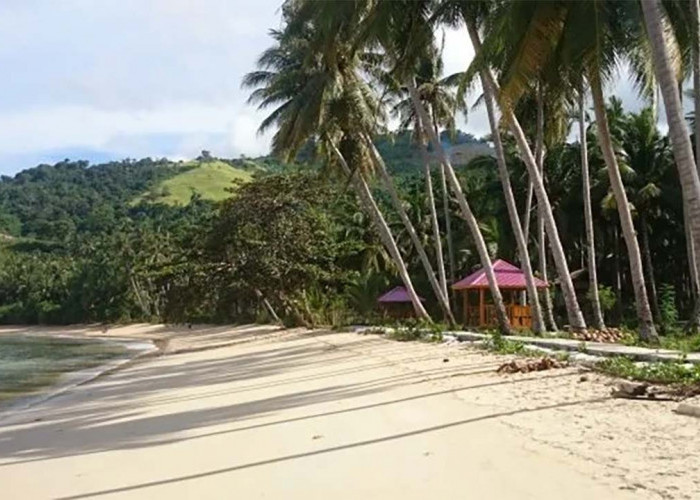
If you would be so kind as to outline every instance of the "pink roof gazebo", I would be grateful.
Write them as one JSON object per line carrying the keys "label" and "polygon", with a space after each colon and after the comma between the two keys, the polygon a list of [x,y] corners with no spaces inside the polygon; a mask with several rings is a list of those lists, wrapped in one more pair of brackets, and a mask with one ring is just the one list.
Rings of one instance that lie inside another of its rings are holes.
{"label": "pink roof gazebo", "polygon": [[[498,259],[492,263],[499,290],[500,289],[526,289],[526,284],[524,274],[522,270],[514,265],[502,259]],[[489,288],[488,281],[484,270],[480,269],[452,285],[453,290],[474,289]],[[535,277],[535,284],[537,288],[548,288],[547,282]]]}
{"label": "pink roof gazebo", "polygon": [[[405,287],[401,286],[398,286],[381,295],[378,299],[378,302],[383,304],[392,303],[410,303],[411,300],[407,291]],[[423,297],[419,297],[420,301],[424,301]]]}
{"label": "pink roof gazebo", "polygon": [[[490,289],[484,269],[480,269],[452,285],[452,289],[463,292],[463,301],[464,323],[470,326],[488,327],[496,325],[496,311],[493,305],[486,304],[486,290]],[[511,325],[517,328],[530,328],[532,324],[531,310],[529,305],[524,304],[519,301],[519,292],[527,290],[523,271],[514,265],[506,261],[499,259],[493,262],[493,268],[498,288],[509,293],[503,294],[507,314]],[[535,277],[535,285],[538,289],[547,288],[548,283]],[[478,291],[478,306],[470,300],[469,291]]]}
{"label": "pink roof gazebo", "polygon": [[[381,295],[378,299],[379,305],[384,314],[399,319],[413,317],[414,312],[409,295],[405,287],[401,286],[398,286]],[[421,301],[425,300],[422,297],[418,297]]]}

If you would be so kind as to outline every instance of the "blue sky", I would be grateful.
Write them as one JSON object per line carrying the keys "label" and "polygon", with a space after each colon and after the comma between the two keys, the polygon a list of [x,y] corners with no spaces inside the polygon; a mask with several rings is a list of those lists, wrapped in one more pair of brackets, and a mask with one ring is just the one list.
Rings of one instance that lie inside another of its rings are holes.
{"label": "blue sky", "polygon": [[[269,136],[258,136],[256,130],[262,115],[246,103],[247,91],[240,90],[241,77],[253,68],[257,55],[269,45],[268,30],[279,25],[279,0],[1,0],[0,5],[0,65],[5,71],[0,83],[0,174],[11,174],[42,162],[52,163],[67,158],[97,162],[111,159],[152,157],[193,158],[204,148],[219,156],[260,155],[268,151]],[[446,33],[446,73],[463,70],[471,58],[471,48],[463,29]],[[459,126],[477,135],[485,134],[488,125],[481,110]],[[630,107],[639,107],[628,84],[615,86]]]}

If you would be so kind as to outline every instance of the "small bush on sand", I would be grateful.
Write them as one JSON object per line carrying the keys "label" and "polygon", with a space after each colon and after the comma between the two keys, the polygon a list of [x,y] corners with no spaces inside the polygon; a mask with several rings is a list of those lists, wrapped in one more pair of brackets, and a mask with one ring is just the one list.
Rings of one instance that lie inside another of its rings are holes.
{"label": "small bush on sand", "polygon": [[605,359],[596,364],[596,369],[613,376],[633,380],[663,384],[700,385],[700,365],[695,365],[689,366],[681,362],[670,362],[636,363],[632,360],[626,357],[619,356]]}

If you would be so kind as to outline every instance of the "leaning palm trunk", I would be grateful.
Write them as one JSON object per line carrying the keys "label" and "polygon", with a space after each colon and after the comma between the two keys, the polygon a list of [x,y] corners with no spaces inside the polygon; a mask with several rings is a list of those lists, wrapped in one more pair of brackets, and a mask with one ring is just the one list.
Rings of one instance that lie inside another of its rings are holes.
{"label": "leaning palm trunk", "polygon": [[[426,127],[431,141],[442,163],[446,168],[447,178],[474,240],[489,286],[495,306],[496,315],[500,331],[504,334],[510,334],[510,326],[502,296],[498,287],[492,264],[485,241],[481,232],[477,221],[465,197],[454,170],[434,128]],[[415,110],[423,123],[430,123],[428,113],[418,95],[414,79],[410,77],[407,86]]]}
{"label": "leaning palm trunk", "polygon": [[[695,156],[696,166],[700,175],[700,0],[691,0],[693,30],[692,31],[693,37],[691,46],[692,50],[693,68],[694,114]],[[700,325],[700,274],[698,270],[697,251],[693,242],[692,231],[688,219],[687,208],[684,203],[684,220],[686,233],[691,282],[691,296],[694,303],[692,315],[686,329],[696,331]]]}
{"label": "leaning palm trunk", "polygon": [[[485,100],[488,117],[495,149],[498,171],[504,194],[509,217],[516,241],[518,254],[525,277],[527,291],[531,305],[533,320],[533,332],[542,333],[545,329],[545,325],[536,285],[532,269],[526,239],[520,221],[507,167],[504,151],[491,93],[485,94]],[[488,84],[488,80],[482,75],[481,81],[485,88]]]}
{"label": "leaning palm trunk", "polygon": [[425,136],[422,125],[418,118],[415,124],[419,138],[419,143],[423,165],[426,184],[426,191],[431,219],[438,272],[439,282],[444,296],[449,304],[449,296],[446,276],[440,230],[432,184],[432,177],[429,158],[425,142]]}
{"label": "leaning palm trunk", "polygon": [[627,248],[632,282],[639,325],[640,338],[649,341],[657,341],[658,339],[648,299],[640,250],[632,218],[630,207],[624,187],[609,131],[605,107],[605,103],[599,74],[592,70],[589,80],[590,81],[600,145],[608,171],[611,187],[615,198],[624,238]]}
{"label": "leaning palm trunk", "polygon": [[530,228],[532,207],[533,203],[534,189],[532,182],[528,179],[528,188],[526,198],[526,202],[523,217],[523,230],[526,241],[529,241]]}
{"label": "leaning palm trunk", "polygon": [[600,303],[597,276],[597,271],[595,249],[595,241],[592,212],[591,195],[587,147],[586,126],[584,96],[583,89],[579,93],[579,125],[581,156],[581,163],[583,186],[584,216],[586,235],[589,284],[589,296],[591,301],[593,316],[593,323],[595,327],[600,330],[605,329],[604,319]]}
{"label": "leaning palm trunk", "polygon": [[444,164],[440,163],[440,168],[438,169],[440,177],[441,188],[443,196],[443,211],[444,213],[448,255],[448,259],[450,276],[450,283],[454,283],[456,276],[456,269],[454,249],[453,238],[449,200],[449,193],[446,180],[446,168]]}
{"label": "leaning palm trunk", "polygon": [[650,303],[653,317],[655,322],[660,325],[662,334],[666,325],[662,324],[655,278],[649,238],[648,224],[645,216],[641,215],[639,220],[640,228],[640,234],[642,241],[642,247],[644,262],[646,273],[646,281],[648,285]]}
{"label": "leaning palm trunk", "polygon": [[[554,218],[551,206],[544,185],[542,177],[538,170],[536,162],[519,122],[510,108],[506,108],[502,110],[512,132],[527,168],[531,180],[533,184],[538,204],[543,206],[545,225],[549,238],[551,250],[557,270],[565,303],[571,329],[575,331],[584,331],[586,327],[585,321],[580,309],[571,278],[568,266]],[[467,20],[467,26],[475,51],[481,50],[481,45],[476,27],[473,20]],[[490,70],[486,70],[485,74],[489,84],[485,87],[485,92],[490,93],[492,100],[498,91],[498,87]]]}
{"label": "leaning palm trunk", "polygon": [[[658,0],[642,0],[642,8],[652,51],[652,60],[664,103],[673,153],[681,183],[685,218],[689,221],[692,244],[695,251],[700,250],[700,179],[693,155],[692,146],[684,120],[676,78],[668,54],[664,32],[662,6]],[[699,302],[696,298],[696,310],[693,316],[697,316]],[[695,257],[696,272],[700,275],[697,267],[700,263]],[[697,7],[695,0],[693,8],[697,16]],[[698,118],[696,114],[696,124]],[[688,263],[692,266],[693,262]]]}
{"label": "leaning palm trunk", "polygon": [[431,285],[445,316],[452,326],[456,323],[453,314],[452,314],[447,293],[443,293],[443,289],[437,279],[432,265],[413,225],[404,208],[392,179],[386,168],[384,161],[369,137],[364,136],[364,139],[370,149],[373,161],[378,168],[383,183],[389,193],[393,204],[408,233],[417,252]]}
{"label": "leaning palm trunk", "polygon": [[[544,181],[544,105],[541,84],[538,84],[536,93],[537,107],[536,140],[535,149],[535,158],[540,174]],[[543,281],[548,281],[546,236],[545,225],[545,215],[543,212],[542,205],[538,204],[538,223],[537,230],[540,271]],[[549,328],[553,331],[557,331],[558,327],[554,318],[553,305],[551,294],[549,288],[543,289],[544,305],[544,312]]]}
{"label": "leaning palm trunk", "polygon": [[411,300],[415,312],[418,317],[429,320],[431,319],[423,305],[413,286],[412,281],[406,267],[395,240],[387,223],[377,205],[366,181],[360,172],[353,173],[342,154],[330,139],[329,144],[333,152],[336,156],[345,173],[352,179],[361,202],[376,228],[383,243],[387,249],[397,268],[401,279]]}
{"label": "leaning palm trunk", "polygon": [[[449,204],[449,191],[447,187],[446,176],[446,167],[441,161],[439,171],[442,192],[443,194],[443,209],[445,220],[448,251],[448,258],[450,274],[450,282],[453,283],[457,280],[455,276],[456,270],[453,237],[451,222],[451,216]],[[436,134],[438,134],[438,127],[435,113],[433,109],[432,116],[432,126]],[[429,124],[423,124],[423,132],[425,132],[425,128]]]}

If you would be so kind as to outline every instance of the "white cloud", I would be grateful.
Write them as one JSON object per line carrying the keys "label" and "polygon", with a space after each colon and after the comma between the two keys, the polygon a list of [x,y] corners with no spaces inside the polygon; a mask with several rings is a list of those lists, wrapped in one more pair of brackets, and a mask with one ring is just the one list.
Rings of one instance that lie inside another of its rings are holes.
{"label": "white cloud", "polygon": [[[95,152],[95,157],[194,156],[203,148],[220,155],[257,155],[267,153],[270,135],[259,137],[256,132],[263,115],[245,103],[248,91],[239,88],[243,75],[254,68],[256,57],[270,44],[268,29],[279,26],[281,0],[4,0],[0,1],[0,66],[6,70],[0,82],[0,174],[32,166],[32,161],[57,161],[74,151],[76,155]],[[474,56],[465,28],[445,30],[445,74],[464,70]],[[459,120],[460,127],[478,136],[488,133],[489,127],[482,108]],[[640,107],[629,84],[618,84],[615,88],[629,107]],[[470,97],[471,103],[478,97],[479,89]]]}

